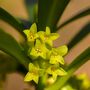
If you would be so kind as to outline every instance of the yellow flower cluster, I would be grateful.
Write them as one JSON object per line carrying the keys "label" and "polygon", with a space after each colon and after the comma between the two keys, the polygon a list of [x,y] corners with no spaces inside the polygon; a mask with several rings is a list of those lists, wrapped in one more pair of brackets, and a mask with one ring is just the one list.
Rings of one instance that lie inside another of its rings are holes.
{"label": "yellow flower cluster", "polygon": [[59,66],[61,65],[60,64],[64,65],[64,60],[63,56],[67,53],[68,49],[67,46],[63,45],[65,46],[61,46],[56,48],[53,47],[53,40],[56,40],[59,36],[59,34],[55,33],[51,33],[50,30],[49,26],[48,28],[47,26],[45,31],[41,31],[37,32],[37,27],[35,23],[33,24],[32,25],[29,30],[27,29],[28,30],[24,30],[24,32],[27,38],[27,40],[29,47],[28,52],[28,56],[32,59],[32,63],[29,63],[29,71],[25,77],[25,81],[29,81],[33,80],[34,82],[38,83],[39,77],[43,75],[47,75],[47,81],[50,77],[51,78],[55,81],[57,78],[57,76],[62,76],[67,74],[65,70]]}

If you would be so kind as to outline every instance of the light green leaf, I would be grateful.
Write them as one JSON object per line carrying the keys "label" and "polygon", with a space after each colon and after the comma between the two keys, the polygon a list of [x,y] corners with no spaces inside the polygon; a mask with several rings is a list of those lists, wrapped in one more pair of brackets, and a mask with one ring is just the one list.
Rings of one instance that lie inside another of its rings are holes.
{"label": "light green leaf", "polygon": [[12,56],[16,59],[19,61],[17,62],[19,62],[25,66],[27,68],[29,60],[27,58],[24,54],[23,51],[23,49],[17,42],[13,37],[6,33],[2,30],[0,28],[0,50],[1,50]]}

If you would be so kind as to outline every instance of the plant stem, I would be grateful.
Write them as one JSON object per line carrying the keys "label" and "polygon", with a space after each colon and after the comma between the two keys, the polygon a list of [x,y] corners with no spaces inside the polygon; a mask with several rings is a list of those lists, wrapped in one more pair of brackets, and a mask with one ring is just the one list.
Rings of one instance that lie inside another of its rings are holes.
{"label": "plant stem", "polygon": [[44,90],[45,84],[43,81],[44,77],[43,75],[42,77],[40,77],[38,85],[36,90]]}
{"label": "plant stem", "polygon": [[82,53],[69,65],[68,66],[66,69],[66,70],[68,74],[68,75],[61,78],[59,77],[56,82],[57,83],[55,83],[52,85],[46,88],[45,90],[60,90],[62,87],[72,75],[76,70],[84,64],[86,63],[84,62],[87,62],[90,58],[90,47],[88,48]]}

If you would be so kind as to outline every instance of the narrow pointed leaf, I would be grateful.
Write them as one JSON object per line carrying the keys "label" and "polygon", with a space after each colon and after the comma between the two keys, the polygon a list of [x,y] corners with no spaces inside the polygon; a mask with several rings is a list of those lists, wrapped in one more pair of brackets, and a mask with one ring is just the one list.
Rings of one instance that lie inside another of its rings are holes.
{"label": "narrow pointed leaf", "polygon": [[29,20],[31,22],[37,21],[35,20],[37,17],[37,10],[36,12],[37,6],[37,0],[24,0],[27,12],[28,12]]}
{"label": "narrow pointed leaf", "polygon": [[27,69],[28,67],[28,63],[29,61],[25,55],[24,56],[23,49],[17,42],[13,37],[6,33],[2,30],[0,28],[0,50],[1,50],[12,56],[16,59],[17,59],[19,63],[23,64]]}
{"label": "narrow pointed leaf", "polygon": [[90,8],[89,8],[85,10],[80,12],[77,14],[73,16],[69,19],[60,25],[57,29],[57,30],[72,22],[85,16],[90,15]]}
{"label": "narrow pointed leaf", "polygon": [[69,50],[75,46],[77,44],[85,37],[89,34],[90,34],[90,23],[89,23],[77,33],[68,44],[68,48]]}
{"label": "narrow pointed leaf", "polygon": [[23,30],[24,28],[22,23],[14,18],[14,17],[5,10],[4,9],[0,7],[0,19],[6,22],[16,29],[17,30],[23,35],[24,35],[23,32]]}
{"label": "narrow pointed leaf", "polygon": [[83,52],[74,60],[73,61],[70,65],[68,65],[66,69],[67,73],[67,75],[63,77],[59,77],[56,82],[57,83],[55,83],[44,90],[60,90],[62,87],[72,75],[75,71],[88,61],[90,58],[90,47],[89,47]]}
{"label": "narrow pointed leaf", "polygon": [[39,0],[39,1],[38,5],[39,3],[38,8],[38,29],[41,30],[45,30],[45,27],[48,26],[51,28],[52,32],[56,32],[53,30],[56,29],[56,25],[59,19],[63,13],[70,0]]}

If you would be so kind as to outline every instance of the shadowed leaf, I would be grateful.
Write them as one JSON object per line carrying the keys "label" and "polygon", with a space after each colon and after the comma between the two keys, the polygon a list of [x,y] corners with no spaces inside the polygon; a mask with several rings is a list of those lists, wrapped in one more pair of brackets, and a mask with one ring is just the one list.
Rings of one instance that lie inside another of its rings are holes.
{"label": "shadowed leaf", "polygon": [[78,43],[86,36],[89,34],[90,34],[90,23],[88,23],[85,27],[80,30],[74,37],[75,38],[71,38],[73,39],[68,43],[68,46],[69,50]]}
{"label": "shadowed leaf", "polygon": [[41,30],[45,30],[45,27],[48,26],[51,28],[52,32],[53,32],[57,31],[54,29],[56,29],[56,25],[59,19],[63,13],[70,0],[39,0],[38,7],[38,29]]}
{"label": "shadowed leaf", "polygon": [[14,17],[2,8],[0,8],[0,19],[3,20],[8,23],[18,31],[23,35],[24,35],[23,32],[23,30],[24,28],[22,23],[14,18]]}
{"label": "shadowed leaf", "polygon": [[1,50],[12,56],[16,59],[27,68],[28,67],[28,63],[29,61],[25,55],[24,56],[23,49],[17,42],[13,37],[6,33],[2,30],[0,28],[0,50]]}

